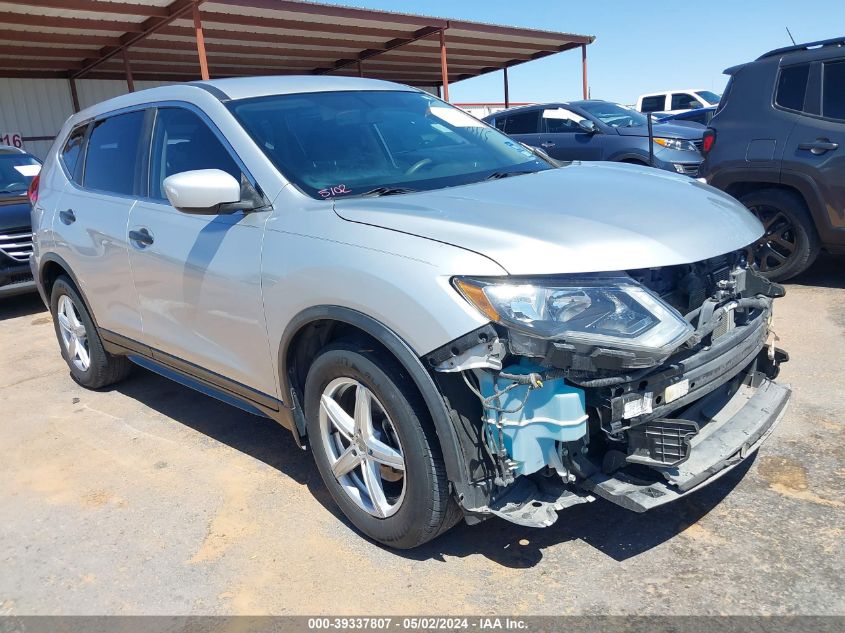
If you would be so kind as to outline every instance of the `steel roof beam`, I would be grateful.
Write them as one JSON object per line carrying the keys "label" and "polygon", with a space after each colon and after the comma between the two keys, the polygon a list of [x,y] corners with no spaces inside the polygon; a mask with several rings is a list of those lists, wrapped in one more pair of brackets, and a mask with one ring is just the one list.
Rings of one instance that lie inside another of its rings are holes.
{"label": "steel roof beam", "polygon": [[174,20],[192,12],[195,6],[199,6],[205,0],[176,0],[166,7],[169,16],[163,18],[157,17],[150,18],[142,22],[140,31],[126,34],[120,38],[120,44],[116,47],[106,47],[100,50],[99,54],[96,58],[83,61],[83,68],[74,74],[72,78],[78,78],[120,53],[125,49],[164,27]]}

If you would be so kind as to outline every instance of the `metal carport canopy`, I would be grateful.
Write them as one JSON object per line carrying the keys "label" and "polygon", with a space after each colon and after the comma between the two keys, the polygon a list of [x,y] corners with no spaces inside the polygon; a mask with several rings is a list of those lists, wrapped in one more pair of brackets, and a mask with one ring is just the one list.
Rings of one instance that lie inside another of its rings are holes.
{"label": "metal carport canopy", "polygon": [[596,38],[589,36],[288,0],[0,0],[0,77],[59,78],[76,79],[126,79],[132,91],[133,80],[188,81],[200,78],[287,74],[320,74],[359,75],[421,86],[439,87],[448,100],[448,83],[503,69],[507,93],[507,67],[575,48],[582,49],[583,91],[587,95],[586,46]]}

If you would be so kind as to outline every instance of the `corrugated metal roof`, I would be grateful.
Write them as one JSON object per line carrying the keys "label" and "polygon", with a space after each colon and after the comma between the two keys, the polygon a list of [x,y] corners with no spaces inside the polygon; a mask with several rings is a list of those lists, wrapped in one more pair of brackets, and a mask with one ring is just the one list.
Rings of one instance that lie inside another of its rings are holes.
{"label": "corrugated metal roof", "polygon": [[[594,37],[417,15],[287,0],[195,0],[201,8],[201,17],[211,77],[281,74],[322,74],[357,75],[360,60],[365,76],[428,86],[441,84],[440,33],[445,33],[450,81],[456,81],[591,43]],[[135,80],[178,81],[197,79],[199,71],[191,0],[44,0],[37,2],[6,0],[0,2],[0,77],[84,77],[92,79],[119,79],[125,76],[122,52],[125,46]]]}

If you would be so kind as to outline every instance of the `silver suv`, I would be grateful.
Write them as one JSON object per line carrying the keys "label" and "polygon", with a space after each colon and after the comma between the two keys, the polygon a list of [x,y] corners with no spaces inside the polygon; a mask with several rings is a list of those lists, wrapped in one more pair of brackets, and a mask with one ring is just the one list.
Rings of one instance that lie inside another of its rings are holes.
{"label": "silver suv", "polygon": [[783,413],[790,391],[772,381],[786,355],[769,344],[772,299],[784,291],[748,267],[741,250],[762,235],[761,223],[731,197],[690,179],[631,165],[575,162],[559,168],[496,130],[424,92],[388,82],[349,78],[271,77],[212,81],[158,88],[111,99],[67,120],[32,191],[34,239],[33,274],[52,313],[62,354],[76,382],[93,390],[125,379],[133,362],[288,427],[299,445],[312,449],[318,469],[338,506],[363,533],[394,548],[414,548],[464,519],[470,524],[495,515],[523,525],[549,526],[564,507],[602,497],[639,512],[678,498],[717,478],[757,449]]}

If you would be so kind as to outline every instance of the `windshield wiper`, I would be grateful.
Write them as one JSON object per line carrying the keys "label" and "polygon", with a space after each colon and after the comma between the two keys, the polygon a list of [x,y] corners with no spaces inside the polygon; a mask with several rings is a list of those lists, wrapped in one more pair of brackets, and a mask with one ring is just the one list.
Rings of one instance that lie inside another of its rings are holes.
{"label": "windshield wiper", "polygon": [[484,180],[492,180],[505,178],[518,175],[523,175],[532,173],[536,173],[531,170],[520,170],[522,171],[499,172],[494,172],[487,176]]}
{"label": "windshield wiper", "polygon": [[392,187],[384,186],[375,188],[360,195],[362,197],[366,196],[371,197],[377,197],[391,195],[396,195],[416,192],[416,189],[400,187]]}

